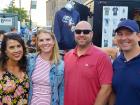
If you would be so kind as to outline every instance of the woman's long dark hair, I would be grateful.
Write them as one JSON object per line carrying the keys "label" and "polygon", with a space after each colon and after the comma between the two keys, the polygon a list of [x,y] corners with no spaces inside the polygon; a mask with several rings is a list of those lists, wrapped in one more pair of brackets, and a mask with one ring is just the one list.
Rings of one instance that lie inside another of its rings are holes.
{"label": "woman's long dark hair", "polygon": [[0,69],[2,70],[6,70],[6,68],[7,70],[6,65],[8,58],[6,53],[7,43],[8,40],[15,40],[19,42],[23,48],[23,55],[21,59],[19,60],[18,65],[20,67],[20,71],[21,70],[24,72],[26,72],[27,59],[26,58],[26,49],[24,41],[22,39],[19,34],[15,33],[9,33],[5,35],[3,40],[2,41],[1,48],[0,63]]}

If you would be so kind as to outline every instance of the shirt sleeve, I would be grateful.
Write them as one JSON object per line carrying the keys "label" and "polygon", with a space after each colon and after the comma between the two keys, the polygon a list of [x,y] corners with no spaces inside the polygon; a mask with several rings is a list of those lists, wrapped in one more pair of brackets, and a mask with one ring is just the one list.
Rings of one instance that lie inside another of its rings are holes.
{"label": "shirt sleeve", "polygon": [[112,82],[113,71],[112,64],[110,58],[106,55],[105,55],[101,57],[98,62],[97,69],[98,73],[99,81],[101,85],[104,84],[111,84]]}

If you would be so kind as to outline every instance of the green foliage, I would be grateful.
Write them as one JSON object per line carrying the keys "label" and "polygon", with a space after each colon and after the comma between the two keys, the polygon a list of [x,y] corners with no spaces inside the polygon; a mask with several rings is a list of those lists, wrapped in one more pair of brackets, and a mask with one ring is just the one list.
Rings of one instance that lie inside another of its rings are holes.
{"label": "green foliage", "polygon": [[14,6],[9,6],[9,7],[4,9],[3,11],[6,13],[11,13],[18,14],[18,20],[22,22],[24,21],[22,20],[28,20],[29,15],[28,17],[27,12],[27,11],[23,9],[25,8],[18,8]]}

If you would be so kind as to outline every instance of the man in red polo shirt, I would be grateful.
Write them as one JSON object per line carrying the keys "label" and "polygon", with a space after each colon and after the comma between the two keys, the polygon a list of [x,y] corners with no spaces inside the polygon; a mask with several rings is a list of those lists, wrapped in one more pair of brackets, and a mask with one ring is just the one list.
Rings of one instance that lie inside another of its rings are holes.
{"label": "man in red polo shirt", "polygon": [[85,21],[81,21],[76,25],[75,32],[75,40],[77,43],[77,44],[76,48],[70,51],[66,54],[64,58],[65,64],[65,82],[64,101],[64,105],[105,105],[111,92],[112,74],[113,74],[112,65],[110,59],[105,53],[101,51],[92,44],[92,40],[93,34],[91,25],[87,22]]}

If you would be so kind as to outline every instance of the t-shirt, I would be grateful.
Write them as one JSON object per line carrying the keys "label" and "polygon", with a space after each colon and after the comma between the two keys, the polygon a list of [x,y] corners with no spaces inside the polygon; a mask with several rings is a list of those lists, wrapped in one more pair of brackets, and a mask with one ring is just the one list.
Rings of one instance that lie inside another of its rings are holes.
{"label": "t-shirt", "polygon": [[118,10],[118,9],[119,8],[115,7],[111,10],[113,10],[113,15],[115,15],[116,17]]}
{"label": "t-shirt", "polygon": [[90,16],[91,15],[90,10],[88,7],[82,4],[75,2],[74,6],[74,10],[75,9],[79,12],[80,16],[80,20],[82,21],[83,20],[87,21],[88,20],[88,16]]}
{"label": "t-shirt", "polygon": [[108,7],[104,8],[105,12],[105,15],[109,15],[109,11],[110,9],[111,8]]}
{"label": "t-shirt", "polygon": [[56,12],[55,16],[54,25],[54,33],[56,37],[60,50],[67,50],[72,49],[74,48],[76,44],[74,38],[74,29],[75,25],[79,22],[80,18],[80,16],[77,10],[73,9],[70,11],[65,8],[64,8],[60,9],[60,10]]}

